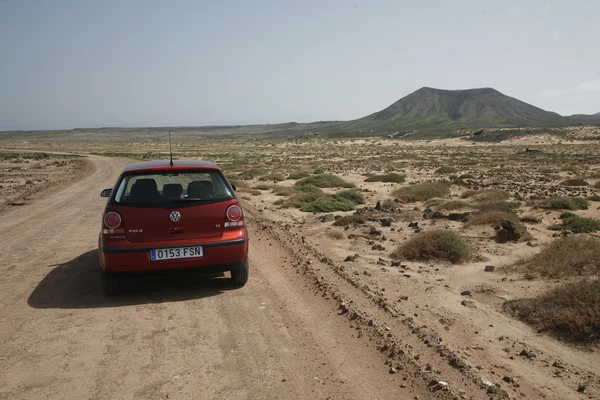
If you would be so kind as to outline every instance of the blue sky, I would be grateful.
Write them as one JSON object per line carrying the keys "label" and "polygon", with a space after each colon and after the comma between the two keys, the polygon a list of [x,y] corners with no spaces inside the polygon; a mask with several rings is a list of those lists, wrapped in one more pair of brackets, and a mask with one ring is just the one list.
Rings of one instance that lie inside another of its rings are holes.
{"label": "blue sky", "polygon": [[492,87],[508,95],[564,115],[600,112],[600,2],[596,0],[548,1],[491,1],[312,0],[194,1],[162,0],[0,0],[0,130],[119,126],[171,126],[355,119],[379,110],[422,86],[450,89]]}

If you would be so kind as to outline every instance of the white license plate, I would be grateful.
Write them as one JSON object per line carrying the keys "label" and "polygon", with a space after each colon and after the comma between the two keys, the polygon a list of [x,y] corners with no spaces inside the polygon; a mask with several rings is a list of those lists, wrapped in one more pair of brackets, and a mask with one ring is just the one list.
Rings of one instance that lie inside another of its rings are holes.
{"label": "white license plate", "polygon": [[203,257],[203,250],[202,246],[195,246],[193,247],[167,248],[163,249],[154,249],[150,250],[150,256],[152,261],[166,260],[173,259],[190,258]]}

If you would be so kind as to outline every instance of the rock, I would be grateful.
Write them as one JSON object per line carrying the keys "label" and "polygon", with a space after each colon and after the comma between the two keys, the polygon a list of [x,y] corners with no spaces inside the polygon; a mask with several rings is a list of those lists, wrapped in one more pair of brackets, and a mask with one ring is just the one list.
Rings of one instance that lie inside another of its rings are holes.
{"label": "rock", "polygon": [[377,201],[375,208],[377,210],[381,210],[381,202],[379,201]]}
{"label": "rock", "polygon": [[369,232],[370,235],[381,235],[382,233],[382,231],[375,228],[376,227],[371,227],[370,231]]}
{"label": "rock", "polygon": [[472,294],[472,292],[468,290],[466,290],[460,293],[462,294],[460,295],[465,296],[471,296]]}
{"label": "rock", "polygon": [[506,391],[496,386],[491,385],[493,386],[488,386],[486,394],[490,395],[490,399],[495,400],[508,400],[511,398],[510,397]]}
{"label": "rock", "polygon": [[528,246],[533,247],[539,247],[539,244],[534,242],[528,241],[527,244]]}
{"label": "rock", "polygon": [[466,222],[471,214],[471,212],[467,212],[463,213],[451,213],[448,215],[448,219],[452,221]]}
{"label": "rock", "polygon": [[33,181],[29,179],[27,180],[26,180],[25,184],[28,185],[32,185],[33,183]]}
{"label": "rock", "polygon": [[587,387],[587,385],[586,384],[579,384],[578,387],[577,392],[584,393]]}
{"label": "rock", "polygon": [[394,367],[390,367],[389,372],[391,374],[396,374],[397,372],[397,371]]}
{"label": "rock", "polygon": [[335,221],[335,216],[332,214],[327,214],[321,217],[321,222],[327,223],[325,222],[331,222]]}
{"label": "rock", "polygon": [[515,232],[517,229],[517,224],[515,221],[509,220],[502,220],[501,224],[500,224],[503,229],[511,232]]}
{"label": "rock", "polygon": [[393,267],[397,267],[401,266],[401,261],[392,261],[391,266]]}
{"label": "rock", "polygon": [[495,266],[490,265],[486,265],[484,271],[487,272],[491,272],[495,271]]}
{"label": "rock", "polygon": [[470,300],[463,300],[461,303],[463,306],[471,308],[477,308],[475,302]]}
{"label": "rock", "polygon": [[381,251],[385,250],[385,247],[379,244],[375,244],[372,246],[372,250],[383,250]]}
{"label": "rock", "polygon": [[437,391],[442,390],[448,387],[448,383],[443,381],[437,381],[433,380],[435,381],[430,382],[429,387],[430,391],[434,392]]}
{"label": "rock", "polygon": [[563,364],[560,361],[556,360],[555,360],[553,364],[551,365],[556,368],[563,369],[565,368]]}
{"label": "rock", "polygon": [[350,261],[355,261],[358,257],[359,259],[359,255],[357,254],[353,254],[355,255],[351,255],[347,256],[345,260],[343,260],[347,262]]}
{"label": "rock", "polygon": [[372,274],[367,271],[363,271],[363,274],[366,276],[372,276],[370,275]]}
{"label": "rock", "polygon": [[504,376],[503,378],[503,382],[504,381],[508,383],[512,383],[514,382],[514,378],[508,376]]}
{"label": "rock", "polygon": [[532,359],[537,357],[537,354],[533,352],[529,351],[528,351],[524,349],[524,351],[523,349],[519,355],[523,357],[528,357],[526,358]]}
{"label": "rock", "polygon": [[483,378],[481,382],[484,386],[489,387],[490,387],[495,385],[491,382],[487,380],[484,379]]}
{"label": "rock", "polygon": [[412,222],[410,223],[409,223],[408,227],[413,228],[418,228],[419,225],[418,222]]}
{"label": "rock", "polygon": [[383,227],[390,227],[392,225],[393,221],[393,219],[391,218],[382,218],[381,217],[380,222]]}
{"label": "rock", "polygon": [[377,265],[387,265],[387,264],[386,260],[385,260],[381,258],[379,258],[377,262]]}

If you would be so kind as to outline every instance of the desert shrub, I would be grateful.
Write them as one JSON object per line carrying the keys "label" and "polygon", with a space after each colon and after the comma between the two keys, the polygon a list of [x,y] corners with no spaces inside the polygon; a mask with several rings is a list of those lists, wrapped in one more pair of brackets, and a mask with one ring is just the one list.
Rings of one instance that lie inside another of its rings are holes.
{"label": "desert shrub", "polygon": [[587,200],[583,198],[573,197],[550,197],[542,200],[537,203],[538,207],[546,209],[567,210],[588,210],[589,204]]}
{"label": "desert shrub", "polygon": [[323,174],[325,173],[325,169],[321,167],[317,167],[319,168],[316,168],[313,172],[314,175],[318,175]]}
{"label": "desert shrub", "polygon": [[435,230],[420,233],[413,237],[403,244],[390,256],[395,259],[403,259],[424,261],[433,260],[447,261],[453,263],[460,263],[466,261],[470,255],[470,250],[468,245],[462,237],[453,231],[447,230]]}
{"label": "desert shrub", "polygon": [[524,223],[532,223],[537,224],[543,222],[543,220],[541,217],[537,217],[528,215],[526,216],[520,217],[520,221]]}
{"label": "desert shrub", "polygon": [[237,178],[243,180],[249,180],[257,177],[263,175],[265,175],[269,172],[261,169],[250,169],[239,173],[236,177]]}
{"label": "desert shrub", "polygon": [[314,185],[310,184],[306,184],[304,185],[300,185],[296,187],[296,185],[295,184],[295,188],[298,192],[307,193],[321,195],[325,194],[322,189]]}
{"label": "desert shrub", "polygon": [[341,198],[343,198],[351,201],[355,204],[363,204],[365,203],[365,199],[362,193],[359,192],[354,190],[345,190],[339,192],[334,195],[334,197]]}
{"label": "desert shrub", "polygon": [[255,186],[254,185],[254,189],[263,190],[270,190],[271,188],[271,186],[267,184],[259,184]]}
{"label": "desert shrub", "polygon": [[473,174],[467,173],[468,174],[463,174],[459,176],[458,175],[458,179],[464,180],[465,179],[475,179],[475,176]]}
{"label": "desert shrub", "polygon": [[264,175],[259,177],[259,180],[262,181],[269,181],[278,182],[282,181],[286,179],[284,175],[279,173],[272,173],[270,174]]}
{"label": "desert shrub", "polygon": [[331,174],[320,174],[304,178],[300,180],[295,183],[295,187],[300,187],[306,185],[313,185],[322,188],[338,187],[349,188],[354,188],[354,185],[345,181],[341,178],[335,175]]}
{"label": "desert shrub", "polygon": [[514,210],[519,208],[518,204],[513,202],[499,201],[491,201],[487,202],[484,202],[476,205],[475,208],[481,212],[495,211],[499,211],[507,213],[514,213]]}
{"label": "desert shrub", "polygon": [[509,212],[497,210],[489,210],[487,211],[480,211],[476,213],[470,215],[467,222],[466,226],[479,225],[495,225],[499,224],[502,220],[513,220],[517,218],[514,212]]}
{"label": "desert shrub", "polygon": [[600,181],[598,181],[592,186],[595,188],[600,189]]}
{"label": "desert shrub", "polygon": [[600,339],[600,280],[586,279],[579,281],[563,284],[533,299],[520,299],[508,301],[503,304],[503,309],[523,321],[534,326],[541,331],[546,331],[561,339],[576,343],[589,344],[596,342]]}
{"label": "desert shrub", "polygon": [[400,174],[394,173],[388,173],[390,174],[378,175],[374,175],[370,176],[365,179],[365,182],[375,182],[396,183],[401,183],[405,182],[405,176]]}
{"label": "desert shrub", "polygon": [[327,236],[333,239],[338,240],[344,239],[345,235],[341,232],[336,230],[333,231],[329,231],[327,232]]}
{"label": "desert shrub", "polygon": [[600,178],[600,170],[595,170],[597,171],[591,172],[588,176],[588,178],[596,179]]}
{"label": "desert shrub", "polygon": [[361,217],[357,215],[346,215],[336,220],[333,224],[335,226],[345,226],[357,224],[364,224],[365,220]]}
{"label": "desert shrub", "polygon": [[574,233],[586,233],[595,232],[600,230],[600,220],[592,218],[581,217],[569,212],[566,212],[559,215],[562,220],[562,224],[553,225],[549,228],[552,230],[568,230]]}
{"label": "desert shrub", "polygon": [[404,202],[408,202],[425,201],[437,197],[443,197],[449,195],[450,191],[448,183],[444,182],[433,182],[431,183],[423,183],[402,187],[396,190],[392,194],[393,196]]}
{"label": "desert shrub", "polygon": [[600,196],[598,195],[591,195],[593,196],[589,196],[588,199],[590,201],[600,201]]}
{"label": "desert shrub", "polygon": [[306,171],[302,171],[300,172],[294,173],[289,175],[287,178],[287,179],[296,180],[308,177],[309,175],[310,177],[310,172]]}
{"label": "desert shrub", "polygon": [[355,204],[350,200],[333,196],[329,196],[325,197],[319,198],[312,202],[308,204],[303,205],[300,209],[305,212],[323,212],[346,211],[350,211],[355,209]]}
{"label": "desert shrub", "polygon": [[247,193],[253,195],[260,195],[261,193],[261,191],[256,189],[244,187],[242,188],[238,188],[238,192],[243,193]]}
{"label": "desert shrub", "polygon": [[561,182],[561,185],[564,186],[588,186],[589,184],[588,182],[582,179],[574,178],[572,179],[567,179]]}
{"label": "desert shrub", "polygon": [[457,173],[458,171],[456,168],[447,166],[444,166],[439,168],[434,172],[437,174],[450,174]]}
{"label": "desert shrub", "polygon": [[15,159],[19,157],[19,154],[15,153],[8,153],[0,152],[0,161],[6,160]]}
{"label": "desert shrub", "polygon": [[300,208],[315,201],[325,195],[322,193],[309,193],[297,192],[288,198],[282,201],[280,205],[285,208]]}
{"label": "desert shrub", "polygon": [[538,274],[544,277],[553,278],[560,278],[566,276],[596,274],[600,274],[600,240],[590,237],[577,236],[579,237],[570,236],[555,240],[545,245],[540,252],[529,258],[519,260],[511,266],[508,267],[509,270],[516,270],[528,273]]}
{"label": "desert shrub", "polygon": [[273,189],[273,193],[278,196],[289,196],[297,192],[293,187],[285,186],[274,186]]}
{"label": "desert shrub", "polygon": [[468,203],[464,201],[458,200],[451,200],[439,205],[439,208],[445,210],[454,210],[459,209],[472,208],[472,206]]}
{"label": "desert shrub", "polygon": [[497,189],[487,189],[483,190],[468,190],[462,193],[461,198],[472,198],[477,201],[482,202],[502,201],[510,199],[510,195],[505,191]]}

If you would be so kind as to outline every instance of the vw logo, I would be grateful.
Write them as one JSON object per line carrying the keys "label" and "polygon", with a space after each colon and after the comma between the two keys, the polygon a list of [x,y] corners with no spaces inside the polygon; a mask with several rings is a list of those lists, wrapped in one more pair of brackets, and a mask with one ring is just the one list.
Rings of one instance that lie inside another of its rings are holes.
{"label": "vw logo", "polygon": [[170,220],[174,222],[178,222],[181,218],[181,216],[180,212],[176,211],[174,211],[170,213]]}

